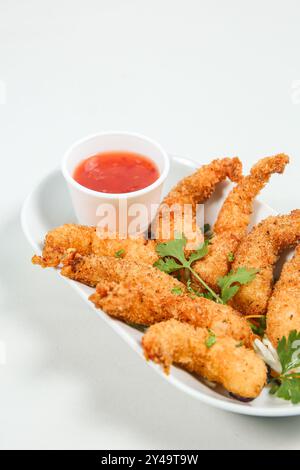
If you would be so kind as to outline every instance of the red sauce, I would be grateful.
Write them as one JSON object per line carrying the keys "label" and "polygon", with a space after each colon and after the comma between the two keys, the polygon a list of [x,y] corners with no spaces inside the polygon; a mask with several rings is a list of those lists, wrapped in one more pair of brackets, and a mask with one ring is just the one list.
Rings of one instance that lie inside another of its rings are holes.
{"label": "red sauce", "polygon": [[90,157],[80,162],[76,168],[73,175],[74,179],[80,184],[85,187],[99,192],[110,193],[124,193],[136,191],[144,188],[150,185],[157,180],[159,176],[159,172],[155,163],[147,157],[136,153],[125,151],[111,151],[100,153]]}

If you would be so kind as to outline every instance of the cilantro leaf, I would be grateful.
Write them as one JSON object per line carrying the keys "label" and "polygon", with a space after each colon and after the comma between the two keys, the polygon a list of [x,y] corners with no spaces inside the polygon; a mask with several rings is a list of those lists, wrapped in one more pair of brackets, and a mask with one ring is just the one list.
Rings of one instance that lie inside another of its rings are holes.
{"label": "cilantro leaf", "polygon": [[175,259],[173,258],[169,258],[169,257],[164,259],[160,258],[152,265],[155,267],[156,267],[162,271],[169,274],[173,272],[183,268],[182,264],[177,263]]}
{"label": "cilantro leaf", "polygon": [[280,382],[274,380],[271,387],[270,392],[272,394],[276,394],[280,398],[290,401],[294,404],[300,403],[300,375],[296,376],[292,374],[288,374],[288,375],[284,377],[280,377]]}
{"label": "cilantro leaf", "polygon": [[297,370],[300,366],[300,332],[294,330],[290,332],[288,339],[286,337],[282,337],[277,346],[277,352],[281,364],[282,370],[281,374],[276,379],[272,379],[270,393],[276,395],[280,398],[291,401],[294,404],[300,403],[300,374]]}
{"label": "cilantro leaf", "polygon": [[116,258],[120,258],[125,254],[125,250],[123,249],[119,249],[121,250],[116,251],[114,255]]}
{"label": "cilantro leaf", "polygon": [[280,385],[281,385],[279,380],[277,379],[272,379],[270,383],[271,385],[271,387],[269,391],[270,394],[275,395],[280,387]]}
{"label": "cilantro leaf", "polygon": [[289,333],[288,341],[285,336],[280,340],[277,347],[277,351],[280,361],[282,368],[282,375],[293,369],[300,367],[300,332],[294,330]]}
{"label": "cilantro leaf", "polygon": [[240,287],[241,286],[235,285],[231,286],[229,286],[223,289],[222,288],[221,294],[222,300],[223,300],[225,304],[232,298],[235,296],[238,291]]}
{"label": "cilantro leaf", "polygon": [[221,296],[224,303],[227,303],[238,291],[241,285],[247,284],[253,280],[258,271],[257,269],[252,268],[248,269],[244,267],[240,267],[235,271],[231,271],[223,277],[219,278],[218,285],[221,289]]}
{"label": "cilantro leaf", "polygon": [[183,235],[181,238],[177,238],[168,242],[161,243],[156,246],[156,251],[161,258],[154,263],[155,267],[166,273],[170,274],[183,268],[189,271],[207,291],[207,293],[202,296],[209,296],[209,298],[219,303],[223,303],[223,302],[219,295],[211,289],[208,285],[194,270],[191,266],[193,262],[202,258],[207,254],[209,241],[205,241],[197,250],[190,255],[189,259],[186,259],[184,248],[185,248],[187,241]]}
{"label": "cilantro leaf", "polygon": [[233,262],[235,258],[234,255],[234,253],[233,252],[229,252],[227,256],[229,262]]}
{"label": "cilantro leaf", "polygon": [[209,334],[205,342],[205,344],[207,348],[211,348],[216,342],[216,336],[214,332],[212,330],[208,329]]}
{"label": "cilantro leaf", "polygon": [[186,238],[183,236],[180,238],[175,239],[167,242],[161,243],[156,246],[156,251],[160,257],[164,258],[165,257],[171,257],[175,258],[179,261],[184,265],[185,265],[187,260],[186,260],[184,252],[184,248],[185,248],[187,242]]}
{"label": "cilantro leaf", "polygon": [[171,293],[175,295],[182,295],[183,293],[182,288],[178,286],[175,287],[171,289]]}
{"label": "cilantro leaf", "polygon": [[191,254],[188,260],[188,261],[190,265],[194,262],[200,259],[201,259],[207,255],[208,251],[209,240],[205,240],[204,243],[201,244],[198,249]]}

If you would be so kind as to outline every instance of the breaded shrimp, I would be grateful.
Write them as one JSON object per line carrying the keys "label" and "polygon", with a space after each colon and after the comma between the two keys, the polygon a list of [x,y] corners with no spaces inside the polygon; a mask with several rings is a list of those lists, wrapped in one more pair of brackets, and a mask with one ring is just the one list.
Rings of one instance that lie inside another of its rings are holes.
{"label": "breaded shrimp", "polygon": [[179,181],[179,182],[168,194],[162,202],[170,206],[175,203],[186,204],[192,204],[194,208],[199,203],[206,201],[212,194],[217,184],[227,178],[227,177],[236,182],[240,180],[242,176],[242,165],[238,157],[230,158],[226,158],[214,160],[210,163],[201,167],[191,175]]}
{"label": "breaded shrimp", "polygon": [[254,398],[258,396],[266,383],[267,378],[266,367],[263,361],[257,356],[253,350],[248,349],[229,336],[216,337],[216,342],[211,347],[207,347],[206,342],[211,333],[205,328],[196,327],[173,320],[169,320],[150,327],[143,337],[142,344],[146,358],[162,365],[167,373],[173,363],[181,366],[188,371],[220,384],[231,393],[244,398]]}
{"label": "breaded shrimp", "polygon": [[91,253],[92,249],[92,244],[96,229],[94,227],[72,224],[65,224],[50,231],[46,234],[42,256],[33,256],[32,260],[33,264],[38,264],[44,267],[55,267],[59,265],[67,250],[71,248],[75,250],[83,255]]}
{"label": "breaded shrimp", "polygon": [[103,281],[97,285],[96,293],[89,298],[97,308],[101,308],[109,315],[129,323],[139,324],[148,326],[158,322],[174,318],[185,323],[189,323],[196,326],[211,328],[220,336],[225,334],[245,343],[247,346],[251,347],[254,337],[248,324],[239,314],[229,307],[224,305],[219,305],[211,301],[204,298],[197,298],[193,299],[186,294],[180,295],[170,292],[166,293],[149,291],[140,285],[136,285],[132,286],[130,282],[123,281],[119,283]]}
{"label": "breaded shrimp", "polygon": [[154,240],[146,240],[143,236],[131,237],[124,239],[114,238],[116,239],[108,239],[105,235],[102,237],[97,233],[93,240],[92,249],[92,254],[99,256],[116,256],[120,252],[119,256],[122,258],[129,258],[139,262],[152,265],[158,258],[155,248],[156,245]]}
{"label": "breaded shrimp", "polygon": [[299,244],[292,259],[286,262],[282,270],[280,278],[276,284],[268,305],[267,318],[267,336],[273,344],[276,347],[279,340],[284,336],[288,338],[290,332],[295,330],[300,332],[300,246]]}
{"label": "breaded shrimp", "polygon": [[[153,264],[157,258],[154,241],[147,241],[142,237],[135,238],[129,237],[124,240],[117,237],[107,237],[107,233],[96,232],[96,228],[73,224],[66,224],[50,231],[46,236],[42,256],[34,256],[31,261],[44,267],[55,267],[59,265],[64,257],[72,250],[84,255],[93,253],[102,256],[113,256],[118,250],[126,250],[122,256],[129,256],[146,263]],[[189,203],[195,205],[197,201],[202,202],[209,197],[217,183],[223,180],[228,176],[233,180],[237,180],[240,176],[241,170],[241,162],[236,158],[232,159],[226,158],[222,160],[217,160],[208,165],[204,166],[192,175],[181,181],[169,194],[165,199],[165,204],[170,204],[178,198],[179,203]],[[203,240],[202,234],[200,234],[199,243]]]}
{"label": "breaded shrimp", "polygon": [[72,255],[72,251],[84,255],[93,254],[101,256],[113,256],[121,250],[120,256],[124,257],[128,256],[146,263],[153,264],[157,258],[154,241],[147,241],[142,237],[134,238],[120,239],[116,233],[114,239],[111,233],[109,238],[107,232],[96,231],[96,228],[73,224],[66,224],[50,231],[46,234],[43,252],[41,257],[36,255],[32,258],[32,262],[43,267],[55,267],[59,265],[66,256]]}
{"label": "breaded shrimp", "polygon": [[[162,202],[154,226],[154,232],[157,240],[161,242],[174,238],[176,232],[183,232],[192,248],[196,248],[203,240],[203,235],[200,227],[197,227],[196,220],[196,205],[204,203],[212,194],[217,184],[227,178],[227,177],[236,182],[240,180],[242,176],[242,166],[239,158],[229,158],[217,159],[206,165],[204,165],[191,175],[181,180],[169,193]],[[188,218],[184,221],[184,227],[176,223],[176,213],[182,221],[183,212],[188,209],[183,205],[190,205],[191,213],[190,221]],[[176,211],[172,210],[172,206],[176,207]]]}
{"label": "breaded shrimp", "polygon": [[254,280],[250,283],[242,286],[233,299],[232,304],[235,309],[246,315],[258,315],[266,313],[268,301],[271,295],[273,284],[273,270],[280,254],[284,249],[295,245],[300,239],[300,210],[296,210],[287,215],[275,216],[269,217],[253,228],[249,235],[244,238],[236,253],[235,260],[232,266],[234,271],[240,267],[255,268],[259,270]]}
{"label": "breaded shrimp", "polygon": [[[83,256],[74,253],[73,257],[69,257],[65,262],[65,264],[61,270],[61,275],[95,288],[97,284],[103,281],[112,281],[118,283],[129,278],[136,283],[142,282],[159,283],[163,281],[171,286],[174,285],[173,281],[177,282],[181,286],[182,284],[178,281],[147,264],[142,264],[132,259],[119,259],[114,257],[93,255]],[[152,280],[143,279],[151,275],[156,277]]]}
{"label": "breaded shrimp", "polygon": [[243,340],[248,346],[252,344],[253,336],[250,328],[246,320],[229,306],[221,305],[200,297],[192,298],[187,292],[184,285],[176,279],[151,266],[143,265],[129,259],[119,259],[106,257],[76,255],[73,261],[69,260],[70,264],[62,268],[61,273],[67,277],[92,286],[98,285],[95,293],[90,298],[97,308],[101,308],[110,315],[131,323],[149,325],[170,318],[174,318],[197,325],[212,328],[220,334],[230,334],[238,340]]}
{"label": "breaded shrimp", "polygon": [[230,269],[230,256],[234,255],[238,246],[246,234],[252,211],[254,199],[269,180],[273,173],[283,173],[285,167],[289,160],[288,155],[280,154],[275,156],[262,159],[252,168],[250,174],[242,179],[232,190],[227,197],[221,209],[213,229],[214,236],[209,247],[208,255],[194,264],[194,269],[214,290],[218,290],[217,282],[219,278],[225,276]]}

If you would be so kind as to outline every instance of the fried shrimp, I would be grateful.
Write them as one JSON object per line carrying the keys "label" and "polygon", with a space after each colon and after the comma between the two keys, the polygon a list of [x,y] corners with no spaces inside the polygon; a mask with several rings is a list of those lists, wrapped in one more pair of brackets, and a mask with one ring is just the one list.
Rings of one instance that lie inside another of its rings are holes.
{"label": "fried shrimp", "polygon": [[295,330],[300,332],[300,246],[299,244],[292,259],[286,262],[282,270],[281,275],[276,284],[268,305],[267,318],[267,335],[275,347],[276,347],[279,340],[284,336],[288,338],[290,332]]}
{"label": "fried shrimp", "polygon": [[[92,289],[74,283],[91,305],[113,318],[145,331],[142,340],[142,346],[146,359],[161,364],[167,374],[174,363],[192,373],[223,386],[233,398],[249,401],[257,397],[267,382],[267,370],[264,360],[277,374],[271,382],[270,392],[293,403],[300,402],[298,390],[300,379],[295,372],[295,342],[289,332],[296,330],[300,333],[300,209],[285,215],[268,217],[247,233],[254,200],[274,173],[282,173],[290,159],[284,153],[260,160],[246,177],[242,176],[242,165],[237,157],[214,160],[179,182],[155,209],[155,221],[149,226],[148,235],[122,237],[122,233],[113,233],[105,229],[74,224],[66,224],[53,229],[46,234],[41,256],[33,255],[32,262],[43,267],[55,267],[58,274],[86,285]],[[216,219],[211,237],[201,228],[199,208],[213,193],[217,185],[228,178],[237,184],[228,195]],[[281,275],[274,288],[273,270],[283,249],[297,246],[293,259],[284,264]],[[285,356],[280,355],[280,365],[272,348],[283,336],[288,337]],[[264,332],[265,322],[257,322],[252,317],[267,321],[266,332],[270,340],[259,341]]]}
{"label": "fried shrimp", "polygon": [[300,210],[296,210],[287,215],[275,216],[269,217],[253,228],[249,235],[244,238],[237,251],[233,265],[233,271],[241,267],[256,268],[258,271],[254,280],[248,284],[242,286],[233,299],[232,304],[235,309],[246,315],[258,315],[266,313],[268,301],[271,295],[273,284],[273,270],[280,254],[285,248],[293,246],[300,240]]}
{"label": "fried shrimp", "polygon": [[246,320],[229,306],[221,305],[200,297],[192,298],[187,292],[184,285],[176,279],[151,266],[143,265],[129,259],[119,259],[108,257],[100,257],[93,255],[86,256],[76,255],[73,260],[68,260],[69,264],[61,269],[61,273],[68,278],[93,286],[97,285],[96,293],[89,297],[96,307],[100,308],[110,315],[127,322],[148,325],[170,318],[174,318],[200,326],[212,328],[219,334],[227,334],[244,341],[248,345],[252,344],[253,336],[250,328]]}
{"label": "fried shrimp", "polygon": [[89,227],[81,225],[71,224],[65,224],[48,232],[45,238],[43,251],[41,256],[34,255],[32,259],[33,264],[38,264],[44,267],[55,267],[60,264],[68,249],[74,249],[83,255],[91,253],[93,238],[96,231],[95,227]]}
{"label": "fried shrimp", "polygon": [[252,168],[250,174],[244,177],[232,190],[227,197],[221,209],[213,229],[214,236],[209,247],[208,255],[203,259],[196,262],[194,266],[195,271],[214,289],[218,289],[217,282],[219,278],[227,274],[230,269],[230,264],[238,246],[246,234],[251,215],[253,208],[253,202],[255,198],[268,181],[273,173],[283,173],[286,165],[289,161],[288,155],[280,154],[275,156],[262,159]]}
{"label": "fried shrimp", "polygon": [[[42,256],[35,255],[32,259],[32,263],[41,265],[43,267],[54,267],[58,266],[66,255],[73,250],[83,255],[91,254],[92,253],[101,256],[112,256],[120,250],[124,250],[123,257],[128,256],[145,263],[152,264],[156,261],[157,257],[155,250],[155,242],[152,240],[147,241],[144,237],[129,237],[125,239],[120,239],[117,235],[108,237],[106,232],[101,234],[96,228],[73,224],[65,224],[50,231],[46,236]],[[201,167],[197,172],[181,181],[169,194],[162,203],[170,206],[174,203],[185,204],[191,204],[194,210],[197,202],[201,203],[211,195],[217,183],[229,177],[233,181],[237,181],[241,175],[241,164],[238,158],[225,158],[221,160],[215,160],[211,164]],[[171,233],[174,233],[174,220],[171,220]],[[199,244],[203,239],[202,233],[198,232],[199,240]],[[195,229],[195,220],[192,224]]]}
{"label": "fried shrimp", "polygon": [[82,255],[94,254],[100,256],[114,256],[117,254],[122,257],[128,256],[146,263],[153,264],[157,258],[154,241],[146,241],[143,237],[122,239],[117,237],[117,233],[114,239],[111,233],[109,238],[107,232],[96,231],[96,228],[73,224],[66,224],[49,231],[46,236],[42,256],[35,255],[32,259],[32,263],[41,265],[43,267],[56,267],[63,261],[65,257],[72,256],[72,252],[76,252]]}
{"label": "fried shrimp", "polygon": [[146,358],[162,365],[167,373],[173,363],[181,366],[187,370],[209,380],[220,384],[231,393],[244,398],[254,398],[258,396],[266,383],[267,376],[265,363],[252,351],[239,343],[234,339],[226,336],[220,337],[216,336],[214,345],[210,345],[207,341],[211,334],[209,330],[182,323],[172,319],[168,321],[156,324],[150,327],[143,337],[142,344]]}
{"label": "fried shrimp", "polygon": [[[173,238],[176,232],[184,233],[190,244],[198,244],[203,240],[203,236],[196,223],[196,205],[203,203],[211,196],[219,182],[224,181],[227,177],[233,181],[238,182],[242,176],[242,165],[239,158],[229,158],[217,159],[206,165],[204,165],[191,175],[181,180],[169,193],[164,199],[161,204],[154,228],[154,232],[158,241],[165,241]],[[188,205],[191,210],[191,216],[189,220],[185,219],[185,224],[183,229],[181,222],[184,209],[188,210],[184,205]],[[175,218],[178,214],[178,219]],[[179,224],[176,223],[179,219]]]}
{"label": "fried shrimp", "polygon": [[204,165],[191,175],[181,180],[168,194],[162,202],[170,206],[175,203],[186,204],[191,204],[195,207],[199,203],[206,201],[212,194],[217,184],[227,178],[227,177],[236,182],[240,180],[242,176],[242,165],[238,157],[226,158],[213,160],[210,164]]}

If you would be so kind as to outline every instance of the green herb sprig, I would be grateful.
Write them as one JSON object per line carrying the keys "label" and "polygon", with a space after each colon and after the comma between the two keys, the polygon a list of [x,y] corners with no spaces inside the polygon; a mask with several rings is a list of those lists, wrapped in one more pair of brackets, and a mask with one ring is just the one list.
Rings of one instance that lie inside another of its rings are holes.
{"label": "green herb sprig", "polygon": [[197,250],[190,255],[188,259],[186,258],[184,250],[187,242],[186,238],[184,236],[167,242],[161,243],[156,246],[156,250],[160,258],[153,265],[160,270],[169,274],[182,269],[186,269],[192,274],[211,296],[217,303],[223,303],[223,302],[219,295],[214,292],[202,278],[196,273],[192,267],[192,263],[204,257],[208,252],[209,241],[207,240],[202,243]]}
{"label": "green herb sprig", "polygon": [[272,379],[270,393],[282,399],[290,401],[294,404],[300,403],[300,373],[295,370],[300,367],[300,332],[293,330],[289,335],[287,340],[285,336],[278,342],[277,351],[282,369],[281,373],[277,378]]}
{"label": "green herb sprig", "polygon": [[174,295],[182,295],[183,293],[182,289],[180,288],[182,287],[177,286],[171,289],[171,293]]}
{"label": "green herb sprig", "polygon": [[255,277],[259,270],[252,268],[248,269],[244,267],[240,267],[235,271],[231,271],[226,275],[218,280],[218,285],[221,289],[221,296],[224,303],[227,303],[239,290],[241,285],[244,285],[254,280]]}
{"label": "green herb sprig", "polygon": [[208,329],[208,332],[209,334],[205,342],[205,344],[207,348],[211,348],[216,342],[217,341],[215,333],[210,329]]}
{"label": "green herb sprig", "polygon": [[153,265],[165,273],[171,274],[183,269],[187,270],[201,285],[206,290],[202,293],[195,290],[191,285],[191,280],[187,280],[187,289],[191,295],[201,297],[207,298],[221,304],[226,304],[237,292],[242,285],[253,280],[257,272],[255,269],[239,268],[234,272],[232,271],[227,275],[218,280],[218,285],[221,289],[221,295],[218,295],[195,271],[192,266],[194,262],[205,257],[208,252],[208,247],[211,240],[206,240],[187,258],[184,250],[187,242],[186,237],[183,236],[167,242],[161,243],[156,246],[156,251],[160,257]]}
{"label": "green herb sprig", "polygon": [[116,251],[114,255],[116,258],[122,258],[125,253],[125,250],[123,249],[119,249],[121,250]]}

